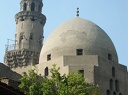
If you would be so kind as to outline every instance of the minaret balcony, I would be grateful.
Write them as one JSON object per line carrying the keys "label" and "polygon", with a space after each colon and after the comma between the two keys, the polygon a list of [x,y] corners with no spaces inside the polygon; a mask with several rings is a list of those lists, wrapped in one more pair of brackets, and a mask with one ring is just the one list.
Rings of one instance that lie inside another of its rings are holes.
{"label": "minaret balcony", "polygon": [[45,15],[44,15],[40,13],[36,12],[32,11],[34,12],[28,11],[23,11],[21,12],[20,12],[15,15],[15,19],[20,19],[21,17],[25,18],[26,17],[33,17],[33,16],[38,18],[39,19],[46,21],[46,19]]}

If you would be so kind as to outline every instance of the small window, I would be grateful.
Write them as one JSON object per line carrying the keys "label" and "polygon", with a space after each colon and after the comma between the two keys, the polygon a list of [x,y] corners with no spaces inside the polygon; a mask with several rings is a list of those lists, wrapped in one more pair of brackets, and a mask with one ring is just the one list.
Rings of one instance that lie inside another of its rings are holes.
{"label": "small window", "polygon": [[27,4],[25,2],[23,6],[23,11],[26,11],[27,7]]}
{"label": "small window", "polygon": [[31,11],[34,11],[35,9],[35,4],[36,3],[32,2],[31,7]]}
{"label": "small window", "polygon": [[38,12],[41,12],[41,5],[39,5],[38,8]]}
{"label": "small window", "polygon": [[84,78],[84,70],[79,70],[79,72]]}
{"label": "small window", "polygon": [[115,88],[118,93],[119,90],[119,81],[117,80],[115,80]]}
{"label": "small window", "polygon": [[20,34],[20,39],[21,41],[24,37],[24,33],[22,31]]}
{"label": "small window", "polygon": [[110,90],[113,90],[113,81],[114,80],[110,79]]}
{"label": "small window", "polygon": [[76,55],[83,55],[83,49],[77,49],[76,51]]}
{"label": "small window", "polygon": [[51,60],[51,54],[50,54],[48,55],[47,56],[47,61]]}
{"label": "small window", "polygon": [[24,18],[22,16],[20,20],[23,21],[24,21]]}
{"label": "small window", "polygon": [[107,95],[111,95],[110,90],[107,90]]}
{"label": "small window", "polygon": [[45,76],[48,76],[49,74],[48,67],[46,67],[45,70]]}
{"label": "small window", "polygon": [[112,67],[112,76],[115,77],[115,69],[116,68]]}
{"label": "small window", "polygon": [[33,33],[30,33],[30,40],[34,39],[33,38]]}
{"label": "small window", "polygon": [[108,54],[108,60],[112,60],[112,55],[110,54]]}

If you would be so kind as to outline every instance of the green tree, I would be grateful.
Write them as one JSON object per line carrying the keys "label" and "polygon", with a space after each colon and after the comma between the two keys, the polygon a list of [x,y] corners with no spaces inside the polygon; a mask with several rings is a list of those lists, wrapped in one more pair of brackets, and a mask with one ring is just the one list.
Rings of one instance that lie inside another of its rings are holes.
{"label": "green tree", "polygon": [[29,71],[29,74],[24,73],[22,78],[21,79],[21,84],[18,86],[26,93],[24,94],[31,95],[101,95],[100,92],[99,87],[92,84],[87,83],[82,75],[83,74],[77,73],[79,74],[71,73],[67,74],[69,75],[62,75],[59,73],[59,69],[61,68],[56,68],[56,65],[53,65],[53,67],[51,70],[50,68],[51,76],[52,77],[48,78],[47,77],[42,80],[44,81],[41,81],[39,77],[41,76],[39,75],[38,75],[33,71],[35,71],[34,69]]}
{"label": "green tree", "polygon": [[33,70],[29,70],[27,75],[26,71],[25,73],[24,71],[23,75],[24,76],[20,79],[21,83],[19,86],[20,89],[27,95],[42,95],[43,91],[42,89],[43,85],[42,84],[42,80],[41,76],[36,73],[35,74],[35,69],[31,69]]}
{"label": "green tree", "polygon": [[52,85],[48,86],[49,88],[43,90],[51,89],[54,93],[54,94],[49,93],[47,94],[43,94],[46,95],[101,95],[100,92],[99,87],[95,85],[87,83],[84,78],[83,75],[78,72],[77,74],[73,73],[70,73],[66,76],[65,74],[63,75],[60,74],[59,71],[60,68],[56,68],[56,64],[55,66],[54,64],[52,69],[50,69],[51,75],[52,73],[51,78],[46,78],[47,81],[44,82],[46,86],[47,85],[51,84]]}

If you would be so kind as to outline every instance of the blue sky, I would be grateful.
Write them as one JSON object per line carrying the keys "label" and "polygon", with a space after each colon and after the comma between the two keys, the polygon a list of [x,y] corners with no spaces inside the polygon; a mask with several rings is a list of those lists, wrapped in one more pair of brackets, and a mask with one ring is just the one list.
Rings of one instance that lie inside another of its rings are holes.
{"label": "blue sky", "polygon": [[[80,17],[86,19],[87,19],[95,23],[103,29],[109,36],[112,40],[116,48],[118,54],[119,62],[120,63],[124,65],[128,66],[128,21],[128,0],[43,0],[44,4],[43,11],[42,9],[43,14],[45,14],[47,18],[47,21],[44,28],[44,32],[45,40],[52,31],[54,29],[60,24],[66,21],[76,17],[76,8],[79,7],[80,9]],[[14,18],[15,14],[19,12],[20,8],[20,1],[22,0],[1,0],[0,7],[1,12],[0,13],[0,58],[0,62],[3,62],[5,51],[5,46],[7,43],[7,39],[14,39],[16,30],[15,20]],[[13,41],[9,43],[13,45]]]}

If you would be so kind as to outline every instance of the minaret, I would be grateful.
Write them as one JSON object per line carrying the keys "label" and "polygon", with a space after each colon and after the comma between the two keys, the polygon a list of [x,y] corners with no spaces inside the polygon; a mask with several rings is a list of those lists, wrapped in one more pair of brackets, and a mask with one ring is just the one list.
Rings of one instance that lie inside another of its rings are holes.
{"label": "minaret", "polygon": [[16,26],[15,43],[14,48],[13,50],[9,50],[7,46],[5,57],[5,65],[6,63],[9,67],[13,68],[25,66],[33,64],[38,64],[39,56],[42,46],[43,38],[44,38],[43,34],[43,30],[46,20],[46,18],[42,13],[41,14],[43,5],[42,0],[22,0],[20,3],[20,12],[15,15]]}

